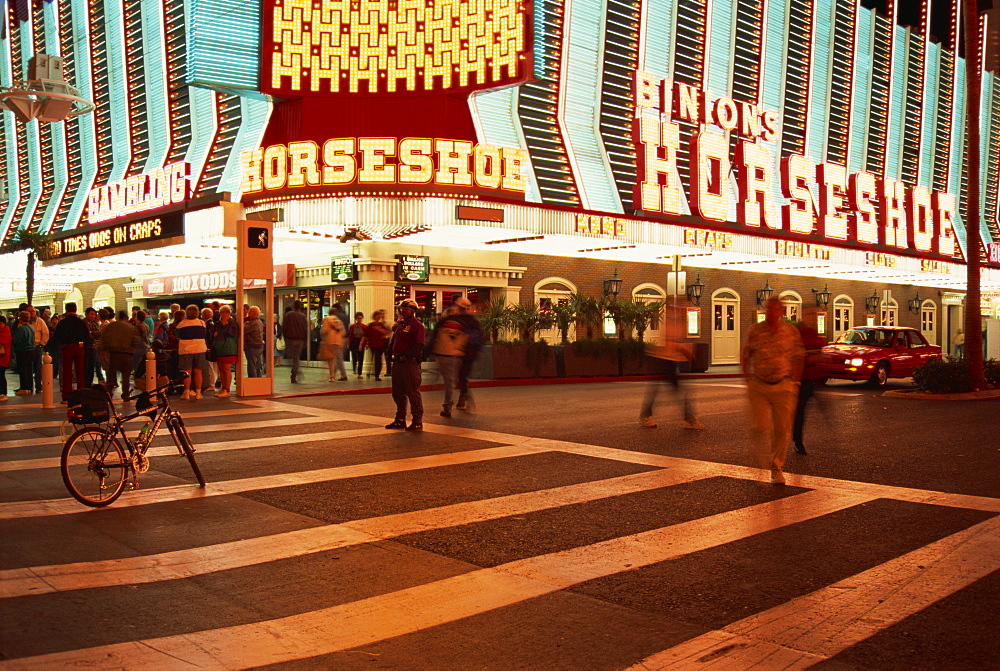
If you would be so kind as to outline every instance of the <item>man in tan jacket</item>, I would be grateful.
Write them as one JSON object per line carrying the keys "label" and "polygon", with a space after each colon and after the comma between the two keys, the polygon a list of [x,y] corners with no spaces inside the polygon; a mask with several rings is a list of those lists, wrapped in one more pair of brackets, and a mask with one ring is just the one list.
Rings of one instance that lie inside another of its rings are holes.
{"label": "man in tan jacket", "polygon": [[658,379],[649,382],[640,414],[640,425],[652,428],[658,426],[652,416],[655,400],[662,383],[670,385],[675,396],[680,395],[683,405],[684,429],[701,430],[705,428],[698,420],[690,397],[680,386],[677,374],[679,363],[693,360],[693,346],[684,340],[684,311],[669,303],[664,309],[663,342],[649,347],[647,353],[656,366]]}

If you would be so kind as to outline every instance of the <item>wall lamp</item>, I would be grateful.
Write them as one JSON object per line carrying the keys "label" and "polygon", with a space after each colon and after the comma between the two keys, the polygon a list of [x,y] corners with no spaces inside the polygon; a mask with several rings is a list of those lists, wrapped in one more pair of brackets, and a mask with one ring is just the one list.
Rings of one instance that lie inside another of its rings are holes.
{"label": "wall lamp", "polygon": [[700,279],[700,273],[695,281],[695,282],[686,287],[686,294],[689,302],[694,305],[700,305],[700,301],[705,284]]}
{"label": "wall lamp", "polygon": [[922,306],[923,300],[919,295],[919,291],[912,300],[908,301],[909,310],[914,314],[919,314]]}
{"label": "wall lamp", "polygon": [[769,286],[769,282],[766,282],[764,288],[756,290],[756,298],[758,306],[762,306],[770,297],[774,290]]}
{"label": "wall lamp", "polygon": [[817,307],[825,310],[829,303],[831,295],[826,284],[823,290],[812,289],[815,295],[815,300]]}
{"label": "wall lamp", "polygon": [[604,280],[603,285],[603,293],[605,297],[610,296],[616,299],[621,289],[623,280],[618,275],[616,268],[613,278]]}
{"label": "wall lamp", "polygon": [[878,295],[876,291],[873,290],[873,294],[865,299],[866,309],[868,314],[875,314],[879,309],[881,303],[881,299]]}

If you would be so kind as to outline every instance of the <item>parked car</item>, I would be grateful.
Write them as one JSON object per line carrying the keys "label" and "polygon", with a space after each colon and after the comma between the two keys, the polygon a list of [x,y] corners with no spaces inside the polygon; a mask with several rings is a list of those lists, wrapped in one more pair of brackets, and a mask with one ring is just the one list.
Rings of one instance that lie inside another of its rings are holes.
{"label": "parked car", "polygon": [[822,348],[823,362],[826,377],[851,380],[866,380],[876,387],[884,387],[889,379],[911,377],[914,371],[928,361],[942,358],[941,347],[930,344],[918,330],[912,328],[883,326],[859,326],[845,332],[833,343]]}

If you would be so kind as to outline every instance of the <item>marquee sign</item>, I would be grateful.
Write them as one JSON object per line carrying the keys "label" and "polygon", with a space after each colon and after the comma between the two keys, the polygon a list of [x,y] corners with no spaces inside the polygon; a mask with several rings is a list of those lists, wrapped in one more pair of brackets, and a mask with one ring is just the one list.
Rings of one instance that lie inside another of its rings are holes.
{"label": "marquee sign", "polygon": [[526,150],[457,140],[422,138],[363,137],[328,139],[321,146],[311,141],[278,144],[242,152],[243,178],[241,189],[245,194],[265,192],[275,193],[349,186],[408,187],[437,187],[499,191],[523,196],[527,186],[523,170],[528,160]]}
{"label": "marquee sign", "polygon": [[408,255],[396,255],[397,262],[395,275],[397,281],[414,282],[425,282],[429,281],[430,273],[430,261],[428,256]]}
{"label": "marquee sign", "polygon": [[409,92],[471,90],[501,86],[525,80],[531,73],[530,4],[522,0],[265,0],[263,4],[262,91],[279,96],[296,97],[312,94],[392,94]]}
{"label": "marquee sign", "polygon": [[115,224],[109,226],[88,228],[78,233],[54,239],[52,243],[52,252],[48,255],[47,262],[67,260],[71,257],[92,256],[102,256],[167,244],[182,242],[184,237],[184,214],[181,210],[169,213]]}
{"label": "marquee sign", "polygon": [[88,221],[92,224],[165,208],[188,200],[190,192],[190,165],[185,162],[175,162],[155,170],[130,177],[123,181],[96,187],[90,191],[87,210]]}
{"label": "marquee sign", "polygon": [[[235,270],[220,271],[153,277],[143,279],[143,295],[149,297],[211,292],[235,291],[237,279]],[[273,266],[272,277],[275,287],[295,286],[295,264],[279,264]],[[243,279],[244,290],[266,287],[266,280],[247,278]]]}
{"label": "marquee sign", "polygon": [[[726,97],[713,98],[700,88],[668,80],[660,81],[648,73],[635,72],[634,93],[638,116],[633,132],[637,155],[637,181],[634,188],[634,206],[649,214],[684,215],[684,200],[692,213],[706,222],[819,243],[835,243],[890,253],[951,259],[961,257],[954,230],[958,214],[956,195],[877,176],[864,171],[849,175],[845,166],[833,163],[814,164],[804,155],[790,154],[777,161],[777,150],[772,148],[781,128],[778,113]],[[677,174],[680,131],[679,120],[699,125],[690,140],[690,182],[687,193]],[[726,133],[739,137],[732,158]],[[735,222],[731,212],[732,196],[735,192]]]}

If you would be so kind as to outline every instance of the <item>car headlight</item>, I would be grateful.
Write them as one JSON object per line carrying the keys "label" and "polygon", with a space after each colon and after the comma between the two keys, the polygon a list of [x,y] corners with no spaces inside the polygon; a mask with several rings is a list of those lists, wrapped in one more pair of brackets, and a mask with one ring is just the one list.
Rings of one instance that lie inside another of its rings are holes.
{"label": "car headlight", "polygon": [[850,360],[847,362],[849,365],[855,366],[859,366],[863,364],[863,359],[859,358],[855,358]]}

